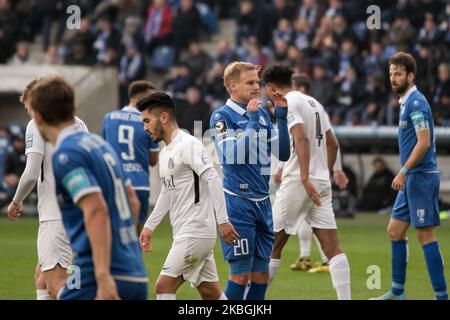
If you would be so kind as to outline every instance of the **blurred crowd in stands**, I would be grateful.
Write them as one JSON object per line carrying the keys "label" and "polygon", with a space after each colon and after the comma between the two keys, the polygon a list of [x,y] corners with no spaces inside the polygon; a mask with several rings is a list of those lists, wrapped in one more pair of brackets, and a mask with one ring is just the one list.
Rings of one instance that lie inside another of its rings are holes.
{"label": "blurred crowd in stands", "polygon": [[[0,0],[0,62],[21,65],[37,63],[30,58],[30,44],[39,40],[38,46],[45,52],[45,63],[53,64],[113,66],[119,70],[120,105],[127,104],[126,89],[132,80],[155,77],[164,78],[162,89],[171,92],[182,101],[180,109],[185,108],[186,123],[190,125],[191,119],[206,120],[211,111],[222,104],[227,95],[222,83],[223,68],[233,60],[246,60],[264,67],[272,63],[288,63],[299,73],[307,73],[312,79],[312,93],[329,111],[334,125],[396,125],[398,118],[398,98],[390,92],[387,67],[389,57],[397,50],[412,52],[418,62],[417,84],[427,97],[433,109],[437,126],[450,125],[450,5],[444,0],[390,0],[368,1],[336,0],[36,0]],[[235,20],[236,32],[233,41],[213,37],[220,32],[218,22],[222,19]],[[74,4],[80,6],[82,17],[79,30],[68,30],[66,8]],[[370,4],[379,5],[381,16],[381,29],[369,30],[366,24],[369,14],[365,12]],[[203,48],[206,42],[216,46],[213,55]]]}
{"label": "blurred crowd in stands", "polygon": [[[410,52],[415,56],[418,66],[416,83],[431,104],[437,126],[450,126],[450,4],[443,0],[388,0],[368,1],[346,0],[0,0],[0,63],[17,65],[40,64],[54,64],[115,67],[118,71],[118,89],[120,93],[120,107],[127,104],[126,90],[130,82],[139,79],[160,80],[161,89],[171,93],[177,100],[180,126],[193,132],[193,120],[203,121],[203,130],[207,129],[211,112],[223,104],[227,97],[222,77],[225,66],[235,60],[245,60],[265,67],[272,63],[288,63],[299,73],[307,73],[312,80],[311,94],[321,102],[330,114],[333,125],[371,126],[384,125],[397,125],[399,109],[398,96],[391,93],[388,76],[388,60],[393,53],[400,50]],[[66,10],[71,4],[81,7],[80,29],[68,30],[66,23],[69,15]],[[381,28],[372,30],[367,27],[367,7],[374,4],[380,7]],[[220,36],[229,30],[220,30],[220,22],[223,18],[234,22],[236,32],[229,38]],[[43,51],[44,61],[34,61],[29,47]],[[12,151],[22,148],[12,134]],[[12,157],[15,162],[21,157]],[[1,129],[0,138],[5,134]]]}

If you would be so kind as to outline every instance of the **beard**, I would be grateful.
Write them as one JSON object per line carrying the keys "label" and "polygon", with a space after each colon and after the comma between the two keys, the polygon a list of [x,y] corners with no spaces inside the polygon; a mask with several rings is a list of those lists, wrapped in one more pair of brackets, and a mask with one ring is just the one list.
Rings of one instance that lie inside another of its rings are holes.
{"label": "beard", "polygon": [[156,128],[156,134],[154,135],[150,134],[151,139],[156,143],[158,143],[163,140],[163,138],[165,134],[164,130],[160,124],[158,124]]}
{"label": "beard", "polygon": [[402,95],[405,93],[408,88],[408,82],[406,78],[402,83],[398,84],[399,85],[395,88],[394,88],[391,83],[392,91],[397,94]]}

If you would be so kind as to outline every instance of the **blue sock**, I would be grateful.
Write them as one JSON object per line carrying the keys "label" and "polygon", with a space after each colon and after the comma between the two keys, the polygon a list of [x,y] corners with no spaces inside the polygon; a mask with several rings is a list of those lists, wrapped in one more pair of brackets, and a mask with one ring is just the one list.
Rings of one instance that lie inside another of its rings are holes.
{"label": "blue sock", "polygon": [[428,271],[435,293],[437,300],[447,300],[448,298],[445,276],[444,275],[443,261],[437,240],[436,242],[429,243],[423,246],[423,249],[427,266]]}
{"label": "blue sock", "polygon": [[224,293],[228,300],[243,300],[243,298],[246,287],[245,285],[241,285],[234,282],[228,279],[227,286]]}
{"label": "blue sock", "polygon": [[246,300],[264,300],[267,287],[267,284],[260,284],[252,282],[249,290],[247,296]]}
{"label": "blue sock", "polygon": [[404,291],[404,287],[406,279],[407,255],[407,240],[400,240],[398,241],[392,240],[392,285],[391,292],[397,295],[401,295]]}

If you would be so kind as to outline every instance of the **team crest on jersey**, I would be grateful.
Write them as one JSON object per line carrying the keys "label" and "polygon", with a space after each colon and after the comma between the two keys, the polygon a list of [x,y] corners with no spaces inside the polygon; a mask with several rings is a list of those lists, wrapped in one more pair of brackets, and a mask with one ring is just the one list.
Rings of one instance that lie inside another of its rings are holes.
{"label": "team crest on jersey", "polygon": [[211,162],[208,156],[205,151],[201,151],[203,152],[200,152],[199,156],[203,163],[204,165],[205,163],[205,165],[210,163]]}
{"label": "team crest on jersey", "polygon": [[168,164],[168,168],[171,169],[173,169],[175,165],[173,158],[169,158]]}
{"label": "team crest on jersey", "polygon": [[262,116],[260,116],[259,121],[263,126],[267,126],[267,124],[265,120]]}
{"label": "team crest on jersey", "polygon": [[68,155],[66,153],[62,153],[58,156],[58,160],[61,165],[63,165],[67,164],[67,163],[69,159]]}
{"label": "team crest on jersey", "polygon": [[26,144],[26,149],[28,149],[32,147],[33,145],[33,134],[30,134],[26,135],[26,140],[25,138]]}
{"label": "team crest on jersey", "polygon": [[419,106],[419,101],[418,100],[414,100],[413,105],[415,107]]}
{"label": "team crest on jersey", "polygon": [[219,113],[216,113],[214,117],[215,119],[219,119],[220,115]]}
{"label": "team crest on jersey", "polygon": [[225,120],[221,120],[214,123],[213,127],[216,135],[218,137],[219,137],[223,136],[227,134],[227,123]]}

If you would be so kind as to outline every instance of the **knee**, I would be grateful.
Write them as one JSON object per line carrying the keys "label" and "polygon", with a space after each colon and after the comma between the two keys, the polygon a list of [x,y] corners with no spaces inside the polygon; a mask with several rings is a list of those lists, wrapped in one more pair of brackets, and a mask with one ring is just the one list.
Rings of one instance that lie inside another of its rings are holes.
{"label": "knee", "polygon": [[240,285],[247,285],[250,279],[250,273],[246,273],[242,274],[234,274],[230,276],[230,280]]}
{"label": "knee", "polygon": [[57,299],[57,296],[61,288],[59,285],[55,284],[47,284],[47,289],[48,293],[53,299]]}
{"label": "knee", "polygon": [[43,274],[41,272],[37,272],[36,270],[34,277],[35,285],[37,289],[42,289],[46,288],[45,280]]}
{"label": "knee", "polygon": [[405,236],[404,232],[398,228],[395,227],[391,225],[389,225],[387,229],[387,232],[391,240],[397,240],[395,241],[402,240],[403,240]]}

